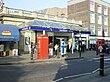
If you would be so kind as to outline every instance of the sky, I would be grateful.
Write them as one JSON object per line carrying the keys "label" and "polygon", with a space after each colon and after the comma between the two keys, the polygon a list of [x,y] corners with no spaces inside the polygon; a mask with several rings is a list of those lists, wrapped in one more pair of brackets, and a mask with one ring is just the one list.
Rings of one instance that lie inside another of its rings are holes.
{"label": "sky", "polygon": [[[48,8],[57,7],[64,8],[62,7],[67,7],[67,1],[69,0],[3,0],[5,4],[4,5],[10,8],[13,8],[27,10],[32,11],[44,9]],[[105,1],[110,3],[110,0],[103,0]]]}
{"label": "sky", "polygon": [[54,7],[58,7],[62,8],[67,6],[67,0],[4,0],[5,5],[4,3],[4,5],[10,8],[22,9],[25,10],[33,10],[31,11],[35,10],[39,10],[44,9],[51,7],[49,8]]}

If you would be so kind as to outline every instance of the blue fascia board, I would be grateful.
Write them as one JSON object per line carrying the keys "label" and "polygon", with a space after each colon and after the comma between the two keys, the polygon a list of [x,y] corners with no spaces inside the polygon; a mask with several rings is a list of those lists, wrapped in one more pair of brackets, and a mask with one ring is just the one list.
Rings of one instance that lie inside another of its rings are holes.
{"label": "blue fascia board", "polygon": [[42,27],[34,26],[30,26],[30,30],[36,30],[43,31],[41,30],[50,31],[50,28]]}
{"label": "blue fascia board", "polygon": [[[47,31],[60,32],[66,32],[78,34],[79,32],[80,31],[66,29],[54,28],[49,28],[37,26],[31,26],[27,27],[18,29],[21,31],[30,30],[34,30],[43,31],[43,30]],[[90,34],[90,32],[88,31],[81,31],[81,34]]]}
{"label": "blue fascia board", "polygon": [[81,31],[81,34],[90,34],[90,32],[88,31]]}

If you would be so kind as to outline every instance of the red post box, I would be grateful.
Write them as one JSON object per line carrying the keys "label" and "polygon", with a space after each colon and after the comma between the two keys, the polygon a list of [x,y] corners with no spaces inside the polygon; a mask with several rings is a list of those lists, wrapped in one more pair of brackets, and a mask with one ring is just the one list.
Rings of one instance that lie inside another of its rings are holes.
{"label": "red post box", "polygon": [[48,50],[49,48],[47,47],[49,46],[48,43],[49,39],[48,41],[48,36],[44,35],[41,35],[37,37],[37,49],[36,53],[37,51],[36,56],[37,54],[37,59],[48,59],[49,57],[49,56],[48,53],[49,55]]}

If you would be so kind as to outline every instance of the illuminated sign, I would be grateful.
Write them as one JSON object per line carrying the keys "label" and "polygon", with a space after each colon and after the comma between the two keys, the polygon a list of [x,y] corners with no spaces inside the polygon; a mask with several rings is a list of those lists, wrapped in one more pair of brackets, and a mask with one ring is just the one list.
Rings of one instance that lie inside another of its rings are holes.
{"label": "illuminated sign", "polygon": [[11,35],[11,32],[9,31],[2,31],[2,35]]}

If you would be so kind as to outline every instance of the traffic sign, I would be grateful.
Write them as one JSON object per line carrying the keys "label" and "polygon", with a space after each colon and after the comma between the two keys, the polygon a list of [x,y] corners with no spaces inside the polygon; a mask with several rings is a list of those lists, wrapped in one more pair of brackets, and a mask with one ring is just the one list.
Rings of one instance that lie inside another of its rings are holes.
{"label": "traffic sign", "polygon": [[103,48],[101,45],[98,47],[99,52],[102,52]]}

